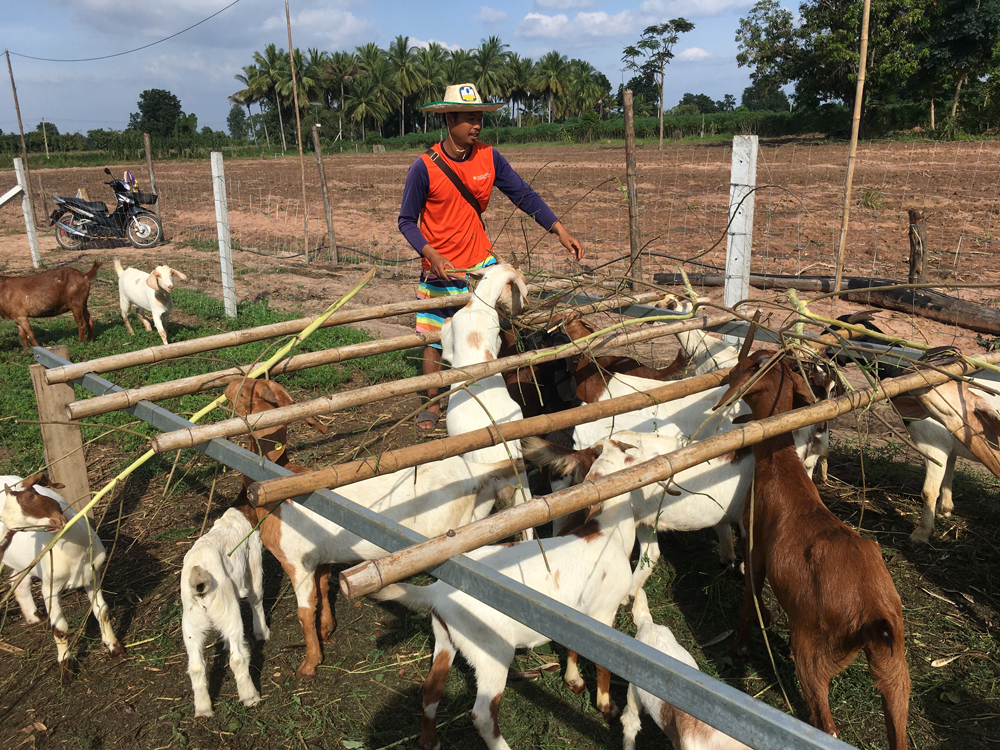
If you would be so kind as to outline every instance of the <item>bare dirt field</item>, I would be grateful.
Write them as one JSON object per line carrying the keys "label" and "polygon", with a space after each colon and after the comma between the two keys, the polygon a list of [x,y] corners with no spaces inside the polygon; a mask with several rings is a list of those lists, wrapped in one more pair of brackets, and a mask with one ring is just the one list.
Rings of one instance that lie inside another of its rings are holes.
{"label": "bare dirt field", "polygon": [[[420,685],[429,667],[433,640],[427,618],[366,602],[336,601],[338,625],[317,679],[306,684],[294,676],[303,652],[293,593],[272,557],[266,556],[265,606],[274,636],[267,644],[254,644],[252,673],[265,701],[251,710],[239,705],[224,653],[215,649],[211,682],[217,717],[194,720],[180,629],[178,579],[183,553],[239,491],[234,473],[188,451],[166,489],[167,460],[131,480],[99,509],[100,532],[111,553],[105,588],[118,635],[129,651],[121,661],[107,659],[92,619],[75,642],[81,671],[74,685],[60,689],[50,633],[26,626],[12,602],[0,608],[0,746],[7,748],[337,748],[375,750],[416,746],[420,725]],[[914,550],[906,540],[919,516],[922,462],[878,420],[847,415],[834,424],[830,482],[820,490],[832,511],[879,542],[904,604],[912,678],[910,747],[988,749],[1000,742],[1000,648],[995,635],[1000,618],[996,584],[997,483],[978,466],[962,464],[956,482],[956,517],[939,520],[931,546]],[[906,278],[905,207],[925,207],[936,249],[933,278],[988,283],[1000,281],[992,255],[999,145],[873,144],[856,181],[882,193],[851,209],[859,224],[847,273]],[[784,709],[762,639],[758,635],[747,663],[728,657],[743,581],[719,572],[713,534],[661,534],[663,559],[650,587],[656,621],[668,624],[707,672]],[[847,151],[844,145],[783,143],[762,147],[757,183],[783,185],[758,194],[754,271],[829,274]],[[723,266],[724,245],[708,250],[724,231],[729,172],[720,146],[684,147],[642,153],[640,193],[648,211],[649,251]],[[617,169],[621,146],[510,148],[504,154],[558,210],[593,253],[584,262],[592,268],[628,252],[627,221],[619,187],[593,188]],[[403,174],[415,154],[330,156],[327,165],[341,207],[362,206],[368,218],[346,222],[337,244],[363,250],[382,248],[378,275],[350,306],[357,307],[410,298],[415,293],[415,263],[384,264],[406,255],[393,221]],[[604,725],[590,689],[578,697],[562,688],[559,673],[531,671],[564,659],[564,649],[556,645],[519,655],[500,710],[501,729],[513,747],[615,748],[622,730]],[[238,301],[266,298],[279,309],[314,315],[355,284],[371,259],[359,254],[355,263],[304,262],[295,232],[271,226],[256,233],[271,244],[246,242],[234,252]],[[42,237],[44,266],[88,267],[95,258],[106,262],[91,302],[100,326],[120,326],[116,291],[105,274],[114,255],[142,269],[164,260],[191,273],[190,286],[218,299],[217,251],[197,228],[215,221],[210,211],[174,208],[165,200],[165,228],[172,243],[144,252],[113,242],[68,253],[57,248],[50,233]],[[391,448],[419,440],[409,428],[388,429],[419,405],[414,397],[343,411],[326,437],[294,424],[290,438],[296,461],[318,466],[341,461],[366,440]],[[861,659],[836,683],[830,699],[843,739],[860,747],[885,747],[880,704]],[[475,691],[474,675],[458,659],[437,715],[445,748],[483,747],[469,717]],[[879,312],[880,327],[908,339],[980,352],[969,332],[900,313]],[[186,184],[183,205],[212,207],[207,165],[167,164],[156,167],[162,196]],[[227,163],[227,178],[284,185],[283,200],[296,200],[298,159]],[[557,247],[524,252],[533,240],[508,222],[497,245],[529,265],[583,278]],[[31,271],[25,236],[16,233],[18,215],[8,206],[0,216],[0,273],[20,275]],[[104,486],[125,457],[109,437],[86,450],[91,486]],[[807,718],[780,618],[770,638],[796,715]],[[42,172],[46,192],[62,192],[97,169]],[[361,326],[382,338],[411,331],[412,315]],[[661,366],[673,358],[675,341],[635,348],[638,358]],[[63,598],[74,631],[85,621],[85,597],[78,591]],[[12,322],[1,321],[4,358],[31,358],[18,352]],[[664,738],[647,719],[638,747],[664,747]],[[199,310],[176,309],[171,320],[180,325],[197,322]],[[831,317],[860,307],[823,302],[816,310]],[[787,306],[782,296],[751,290],[763,304]],[[652,255],[648,269],[674,270],[675,261]],[[487,220],[503,223],[503,196],[497,196]],[[994,289],[962,294],[995,306]],[[956,225],[963,233],[957,270],[953,263]],[[611,695],[623,706],[626,686],[615,679]],[[601,278],[624,271],[619,262],[598,270]],[[617,625],[628,632],[632,618],[623,610]],[[311,217],[312,237],[326,231]],[[714,301],[721,301],[721,290],[703,289]],[[92,199],[105,188],[91,182]],[[583,674],[593,686],[592,665]]]}

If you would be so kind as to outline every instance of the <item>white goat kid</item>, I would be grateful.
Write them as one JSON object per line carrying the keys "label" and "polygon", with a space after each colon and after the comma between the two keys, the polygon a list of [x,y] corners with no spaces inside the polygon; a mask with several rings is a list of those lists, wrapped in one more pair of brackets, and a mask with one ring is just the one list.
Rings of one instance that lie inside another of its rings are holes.
{"label": "white goat kid", "polygon": [[[551,640],[442,581],[426,586],[392,584],[372,596],[383,601],[398,601],[410,609],[430,611],[435,639],[433,662],[424,686],[421,747],[439,748],[435,719],[444,684],[456,653],[461,653],[475,671],[478,693],[472,713],[474,724],[490,750],[508,750],[498,724],[499,704],[515,649],[536,647]],[[465,553],[471,558],[610,627],[630,584],[631,574],[629,558],[634,542],[634,524],[627,494],[607,500],[594,517],[564,536],[504,546],[487,546]],[[581,464],[589,465],[588,477],[595,478],[622,463],[627,447],[610,439],[581,452],[560,451],[567,472],[582,470]],[[610,674],[598,667],[597,707],[610,719],[618,713],[608,694]],[[525,439],[525,455],[535,461],[535,452],[558,449],[536,438]],[[583,686],[573,660],[567,669],[566,682],[578,692]],[[544,557],[538,545],[544,546]]]}
{"label": "white goat kid", "polygon": [[[721,339],[701,330],[692,330],[675,334],[680,344],[690,358],[689,366],[694,365],[694,375],[701,375],[718,370],[731,368],[738,362],[738,350]],[[679,312],[689,316],[694,310],[694,304],[688,299],[669,294],[656,304],[660,308]],[[707,302],[709,298],[699,298],[698,303]]]}
{"label": "white goat kid", "polygon": [[[500,349],[500,323],[497,305],[502,303],[513,316],[521,312],[528,293],[522,273],[509,265],[495,265],[487,269],[475,289],[473,299],[443,324],[441,338],[443,357],[455,369],[495,360]],[[521,407],[509,395],[502,374],[494,374],[464,388],[453,386],[449,394],[446,424],[449,436],[454,436],[498,424],[522,419]],[[513,442],[472,451],[462,455],[469,461],[493,463],[521,456],[520,444]],[[521,489],[512,497],[515,505],[531,498],[526,475],[521,475]],[[530,529],[525,531],[524,538],[529,539],[534,535]],[[476,514],[476,521],[485,516]]]}
{"label": "white goat kid", "polygon": [[221,635],[230,653],[230,666],[236,679],[239,698],[244,705],[253,706],[261,701],[249,673],[249,656],[245,641],[239,599],[247,598],[252,608],[254,635],[260,641],[270,637],[263,610],[262,547],[259,535],[239,510],[229,508],[205,535],[198,539],[184,557],[181,575],[182,629],[188,660],[188,673],[192,683],[196,716],[212,717],[213,713],[208,687],[204,648],[209,632],[216,631]]}
{"label": "white goat kid", "polygon": [[114,267],[118,277],[121,316],[130,335],[135,335],[128,318],[131,307],[136,307],[136,313],[147,332],[152,330],[148,319],[144,316],[144,312],[151,315],[156,329],[164,345],[168,343],[166,329],[172,305],[173,276],[184,282],[188,280],[186,275],[166,265],[157,266],[150,274],[133,268],[124,269],[117,257],[114,261]]}
{"label": "white goat kid", "polygon": [[[641,714],[644,709],[670,739],[675,750],[749,750],[747,746],[667,703],[633,684],[629,684],[626,707],[621,718],[623,729],[623,750],[635,750],[635,738],[641,727]],[[632,612],[637,629],[636,640],[660,651],[694,669],[699,669],[693,657],[677,641],[670,629],[665,626],[654,623],[648,607],[648,602],[644,591],[640,588],[636,594]]]}
{"label": "white goat kid", "polygon": [[2,562],[13,570],[12,581],[28,568],[28,572],[13,591],[26,622],[32,624],[40,622],[31,590],[32,579],[40,579],[42,593],[56,646],[59,669],[63,684],[69,684],[74,679],[74,661],[70,655],[67,635],[69,627],[61,609],[60,594],[65,589],[84,588],[101,631],[102,641],[114,658],[123,655],[124,649],[112,629],[108,608],[98,583],[106,557],[105,548],[85,517],[69,528],[51,550],[29,569],[33,560],[76,513],[56,490],[64,485],[52,483],[43,472],[24,479],[17,476],[0,476],[1,508],[0,513],[0,555]]}

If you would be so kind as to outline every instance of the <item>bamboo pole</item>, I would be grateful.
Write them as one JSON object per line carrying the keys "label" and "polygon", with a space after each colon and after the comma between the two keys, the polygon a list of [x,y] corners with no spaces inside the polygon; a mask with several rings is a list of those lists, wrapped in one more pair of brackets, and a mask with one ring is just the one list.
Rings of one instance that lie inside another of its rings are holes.
{"label": "bamboo pole", "polygon": [[[254,365],[242,365],[223,370],[88,398],[71,402],[66,407],[67,417],[72,420],[84,419],[116,410],[129,408],[143,400],[155,402],[170,398],[224,387],[234,380],[244,378]],[[355,344],[294,356],[277,364],[269,370],[269,377],[293,372],[317,366],[333,364],[371,355],[411,348],[427,346],[440,340],[440,332],[426,332]]]}
{"label": "bamboo pole", "polygon": [[376,476],[496,445],[530,436],[543,434],[606,417],[614,416],[670,401],[719,386],[729,373],[724,370],[680,381],[674,381],[648,391],[635,393],[566,410],[493,426],[404,448],[387,451],[379,455],[317,470],[253,483],[247,490],[252,505],[266,505],[302,495],[324,488],[330,489],[355,483]]}
{"label": "bamboo pole", "polygon": [[[77,380],[88,373],[100,374],[130,367],[151,364],[175,358],[286,335],[296,334],[315,321],[315,316],[298,319],[154,347],[47,370],[45,376],[49,385]],[[431,309],[441,300],[415,300],[379,305],[359,310],[342,311],[329,317],[321,327],[341,325]],[[468,302],[473,297],[471,292],[449,296],[449,303],[459,306]],[[553,285],[529,285],[529,291],[564,287],[567,283],[557,279]]]}
{"label": "bamboo pole", "polygon": [[[585,349],[586,342],[607,334],[607,331],[600,331],[574,343],[539,350],[466,367],[459,370],[449,370],[376,385],[247,416],[206,425],[164,433],[151,439],[153,449],[158,453],[197,445],[216,438],[228,438],[310,417],[314,417],[386,398],[393,398],[429,388],[439,388],[456,383],[479,379],[521,366],[538,364],[565,358]],[[586,351],[594,355],[619,346],[653,339],[669,334],[721,325],[734,319],[730,314],[721,314],[648,327],[640,331],[620,334]]]}
{"label": "bamboo pole", "polygon": [[[224,370],[126,390],[76,401],[67,404],[67,414],[70,419],[82,419],[133,406],[141,400],[156,401],[223,387],[248,372],[252,365],[243,365]],[[362,343],[296,356],[277,364],[269,371],[272,376],[350,360],[370,355],[429,345],[440,341],[440,332],[427,332]],[[627,298],[619,297],[574,307],[575,311],[586,313],[603,311],[630,303],[635,304],[662,298],[661,292],[650,292]],[[545,324],[553,319],[555,311],[542,311],[522,318],[526,325]]]}
{"label": "bamboo pole", "polygon": [[834,292],[839,291],[843,272],[843,257],[849,224],[850,206],[857,145],[863,100],[867,55],[870,11],[870,0],[863,0],[858,77],[856,87],[856,95],[852,123],[852,130],[849,150],[841,228],[836,258]]}
{"label": "bamboo pole", "polygon": [[[880,382],[882,387],[861,389],[835,399],[826,399],[815,404],[741,426],[640,464],[522,504],[382,558],[357,565],[342,572],[339,586],[346,597],[353,598],[377,591],[387,585],[438,565],[454,556],[500,540],[518,532],[655,482],[665,480],[690,467],[737,449],[758,444],[764,440],[808,425],[827,420],[914,389],[943,383],[955,376],[964,375],[976,369],[964,361],[934,371],[925,370]],[[993,352],[981,358],[993,364],[1000,363],[1000,352]]]}

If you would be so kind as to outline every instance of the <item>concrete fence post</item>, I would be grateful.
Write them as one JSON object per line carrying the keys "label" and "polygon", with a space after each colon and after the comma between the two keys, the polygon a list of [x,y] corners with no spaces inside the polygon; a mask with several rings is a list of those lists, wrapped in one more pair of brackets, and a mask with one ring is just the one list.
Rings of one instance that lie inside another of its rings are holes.
{"label": "concrete fence post", "polygon": [[[728,230],[724,296],[724,304],[729,307],[749,297],[750,262],[751,257],[758,140],[758,136],[733,136],[729,212],[730,221]],[[739,345],[739,338],[727,335],[724,339],[730,344]]]}
{"label": "concrete fence post", "polygon": [[224,304],[226,315],[230,317],[236,317],[236,301],[230,230],[229,226],[227,196],[222,152],[211,152],[211,164],[221,270]]}
{"label": "concrete fence post", "polygon": [[17,182],[22,189],[21,196],[22,208],[28,236],[33,267],[37,269],[41,266],[39,247],[32,204],[30,198],[30,187],[26,179],[24,164],[21,158],[13,158]]}

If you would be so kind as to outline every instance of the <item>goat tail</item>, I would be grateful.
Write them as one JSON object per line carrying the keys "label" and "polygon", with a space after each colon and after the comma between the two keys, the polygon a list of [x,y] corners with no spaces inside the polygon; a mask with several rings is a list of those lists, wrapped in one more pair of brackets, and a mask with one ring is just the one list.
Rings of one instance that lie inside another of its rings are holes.
{"label": "goat tail", "polygon": [[641,628],[643,624],[653,622],[648,605],[648,600],[643,588],[639,587],[636,592],[633,604],[632,613],[633,619],[637,628]]}
{"label": "goat tail", "polygon": [[102,264],[100,260],[95,260],[90,270],[83,275],[91,282],[96,276],[98,270]]}
{"label": "goat tail", "polygon": [[390,601],[397,602],[414,611],[426,611],[431,609],[435,599],[430,590],[433,586],[416,586],[409,584],[391,584],[369,595],[373,598],[380,601]]}
{"label": "goat tail", "polygon": [[213,581],[211,576],[202,566],[196,565],[191,568],[188,584],[195,596],[202,597],[206,596],[211,590]]}
{"label": "goat tail", "polygon": [[119,259],[116,257],[113,262],[116,273],[119,278],[124,272],[124,269]]}

